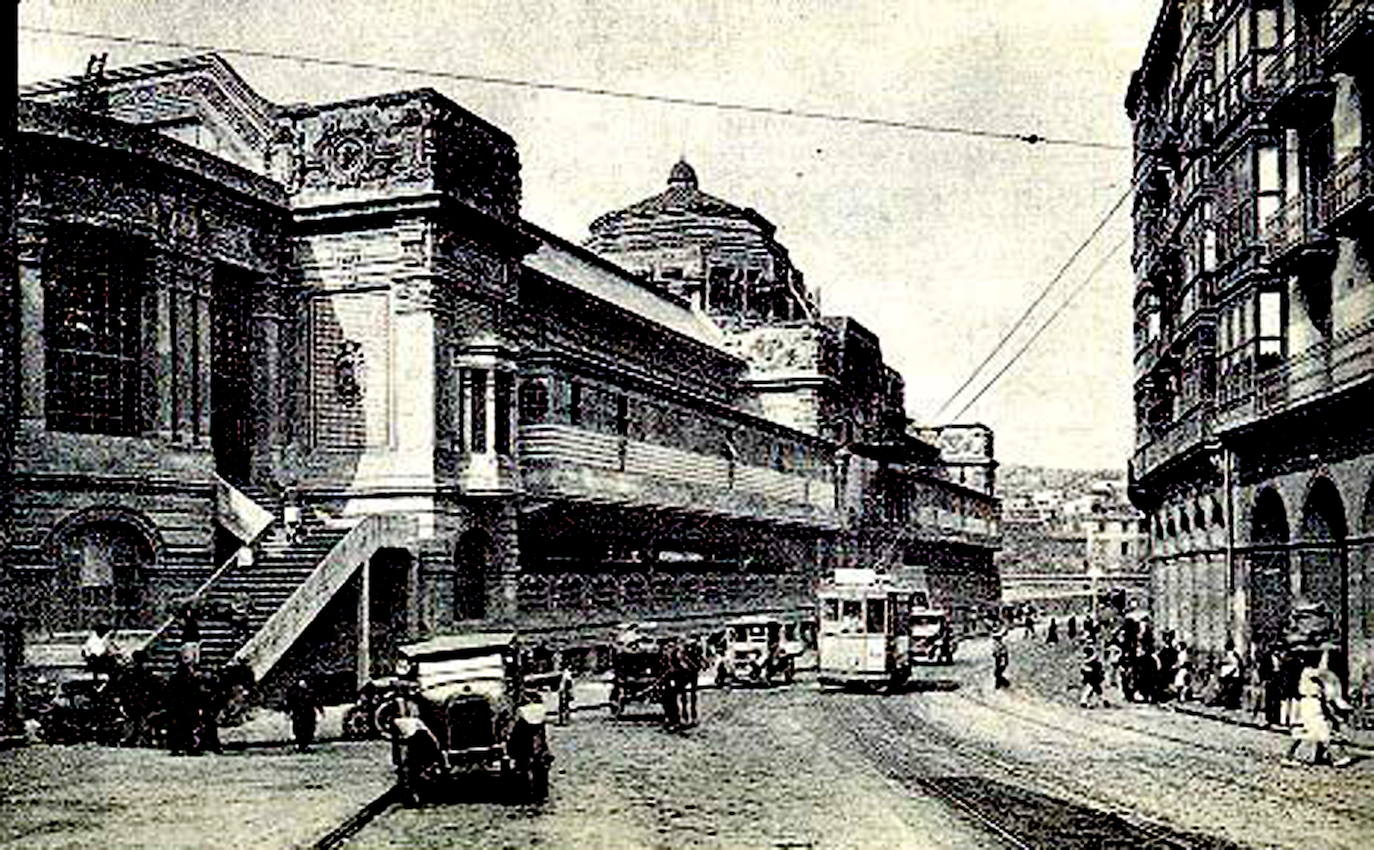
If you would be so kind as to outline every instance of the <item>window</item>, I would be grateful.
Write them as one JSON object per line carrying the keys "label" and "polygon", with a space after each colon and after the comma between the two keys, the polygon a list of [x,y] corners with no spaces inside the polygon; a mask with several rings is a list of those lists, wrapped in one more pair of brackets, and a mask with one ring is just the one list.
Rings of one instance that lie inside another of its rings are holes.
{"label": "window", "polygon": [[519,394],[519,416],[522,424],[536,424],[544,422],[547,416],[549,403],[548,385],[544,378],[530,378],[521,382]]}
{"label": "window", "polygon": [[615,432],[617,436],[624,437],[628,435],[629,427],[629,406],[627,397],[623,394],[616,394],[616,400],[615,423]]}
{"label": "window", "polygon": [[1278,211],[1283,199],[1283,177],[1281,149],[1277,144],[1267,143],[1257,148],[1256,157],[1256,207],[1257,223],[1260,228]]}
{"label": "window", "polygon": [[885,608],[886,604],[885,600],[867,600],[866,632],[870,634],[885,634],[886,612]]}
{"label": "window", "polygon": [[467,431],[467,449],[474,453],[483,453],[487,451],[486,389],[487,381],[486,370],[465,368],[460,373],[460,395],[463,400],[466,411]]}
{"label": "window", "polygon": [[1257,50],[1272,50],[1278,46],[1280,37],[1279,9],[1275,7],[1267,7],[1255,9],[1255,38],[1254,45]]}
{"label": "window", "polygon": [[62,534],[59,554],[66,584],[73,592],[80,625],[94,627],[103,624],[117,626],[135,624],[143,608],[142,597],[145,570],[153,561],[152,548],[141,532],[128,523],[113,521],[86,522]]}
{"label": "window", "polygon": [[1120,555],[1123,557],[1127,557],[1130,552],[1130,546],[1129,542],[1124,540],[1120,542]]}
{"label": "window", "polygon": [[569,423],[575,426],[580,426],[583,422],[583,387],[580,382],[574,381],[570,383],[569,406]]}
{"label": "window", "polygon": [[835,599],[827,599],[823,601],[821,616],[825,621],[835,621],[839,619],[839,600]]}
{"label": "window", "polygon": [[46,411],[48,427],[52,430],[132,436],[140,430],[138,419],[141,345],[140,311],[142,264],[126,242],[119,242],[111,235],[72,228],[50,240],[45,258],[44,320],[46,361]]}
{"label": "window", "polygon": [[514,375],[511,371],[501,370],[494,373],[494,388],[495,392],[494,407],[494,421],[493,425],[495,449],[498,454],[509,455],[511,451],[511,411],[514,392]]}
{"label": "window", "polygon": [[1283,293],[1277,290],[1261,290],[1257,295],[1257,335],[1256,366],[1260,369],[1272,368],[1282,361],[1284,354],[1284,336]]}

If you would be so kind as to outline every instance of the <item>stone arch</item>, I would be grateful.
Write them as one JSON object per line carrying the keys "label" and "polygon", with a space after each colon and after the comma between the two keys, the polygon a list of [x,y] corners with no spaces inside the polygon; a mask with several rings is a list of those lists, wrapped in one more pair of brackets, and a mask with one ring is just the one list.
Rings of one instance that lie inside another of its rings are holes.
{"label": "stone arch", "polygon": [[56,591],[60,606],[67,608],[68,616],[61,618],[70,624],[85,628],[101,626],[122,627],[142,627],[152,625],[146,621],[150,572],[159,561],[163,547],[155,526],[141,514],[123,508],[97,507],[79,511],[65,518],[50,533],[44,547],[46,559],[56,567]]}
{"label": "stone arch", "polygon": [[472,528],[459,537],[454,552],[455,579],[454,584],[454,620],[465,620],[481,619],[486,616],[487,602],[487,574],[493,555],[493,539],[485,529]]}
{"label": "stone arch", "polygon": [[1344,504],[1334,482],[1329,477],[1317,476],[1309,484],[1302,508],[1300,532],[1298,591],[1305,601],[1318,604],[1330,615],[1343,645],[1348,632],[1345,600],[1348,582],[1346,551],[1347,526]]}
{"label": "stone arch", "polygon": [[1249,559],[1250,630],[1252,641],[1258,645],[1270,644],[1280,640],[1292,605],[1292,583],[1288,544],[1290,535],[1287,512],[1280,495],[1273,487],[1264,487],[1257,492],[1250,512],[1251,548]]}

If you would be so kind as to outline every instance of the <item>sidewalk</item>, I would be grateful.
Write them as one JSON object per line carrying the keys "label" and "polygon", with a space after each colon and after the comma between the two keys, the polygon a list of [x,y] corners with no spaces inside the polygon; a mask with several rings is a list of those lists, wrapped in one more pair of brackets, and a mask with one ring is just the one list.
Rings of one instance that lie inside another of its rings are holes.
{"label": "sidewalk", "polygon": [[[178,758],[154,749],[33,745],[0,752],[0,846],[22,850],[56,849],[131,850],[138,848],[268,848],[272,850],[309,847],[388,790],[393,784],[389,745],[380,741],[351,742],[325,741],[302,755],[290,748],[289,720],[281,713],[264,711],[242,726],[222,730],[225,754]],[[326,738],[338,738],[343,708],[328,709],[321,730]]]}
{"label": "sidewalk", "polygon": [[[1054,702],[1076,705],[1080,689],[1079,666],[1081,658],[1077,644],[1065,636],[1061,630],[1060,643],[1051,645],[1044,642],[1045,623],[1037,623],[1036,636],[1027,638],[1019,625],[1008,633],[1007,642],[1011,655],[1010,675],[1013,681],[1013,688],[1020,686]],[[1286,738],[1290,733],[1289,727],[1270,727],[1255,719],[1250,712],[1204,705],[1201,701],[1156,703],[1121,703],[1119,688],[1113,693],[1109,686],[1108,697],[1113,704],[1183,714],[1272,733]],[[1374,751],[1374,730],[1352,728],[1346,725],[1335,734],[1336,742],[1362,750]]]}

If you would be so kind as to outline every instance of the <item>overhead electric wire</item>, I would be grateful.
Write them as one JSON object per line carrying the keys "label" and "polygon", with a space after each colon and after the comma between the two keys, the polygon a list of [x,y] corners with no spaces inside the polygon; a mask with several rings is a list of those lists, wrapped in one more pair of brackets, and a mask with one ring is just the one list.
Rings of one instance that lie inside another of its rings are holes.
{"label": "overhead electric wire", "polygon": [[978,392],[972,399],[963,406],[953,418],[956,422],[1018,361],[1043,333],[1088,285],[1106,265],[1109,260],[1126,244],[1131,236],[1127,235],[1118,240],[1099,260],[1085,278],[1080,282],[1035,331],[1031,336]]}
{"label": "overhead electric wire", "polygon": [[938,419],[978,377],[1029,318],[1035,309],[1040,305],[1080,256],[1096,238],[1136,189],[1134,181],[1099,220],[1095,227],[1080,243],[1015,321],[1003,333],[1000,339],[960,385],[937,410],[934,418]]}
{"label": "overhead electric wire", "polygon": [[1036,133],[1016,133],[961,126],[787,107],[732,102],[494,75],[429,69],[392,63],[336,58],[318,55],[199,43],[21,24],[18,29],[25,32],[115,43],[230,54],[248,57],[493,85],[710,109],[878,127],[917,132],[963,136],[1005,141],[1113,151],[1126,150],[1128,146],[1100,141],[1047,136]]}

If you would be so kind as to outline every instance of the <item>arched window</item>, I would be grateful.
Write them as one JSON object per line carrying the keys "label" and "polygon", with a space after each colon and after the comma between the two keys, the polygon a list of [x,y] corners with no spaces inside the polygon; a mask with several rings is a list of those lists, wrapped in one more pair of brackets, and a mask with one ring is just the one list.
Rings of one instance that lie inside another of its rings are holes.
{"label": "arched window", "polygon": [[104,624],[114,626],[147,625],[141,622],[148,569],[154,562],[153,548],[145,534],[130,522],[101,519],[77,524],[62,532],[56,547],[63,587],[71,592],[79,624],[88,628]]}

